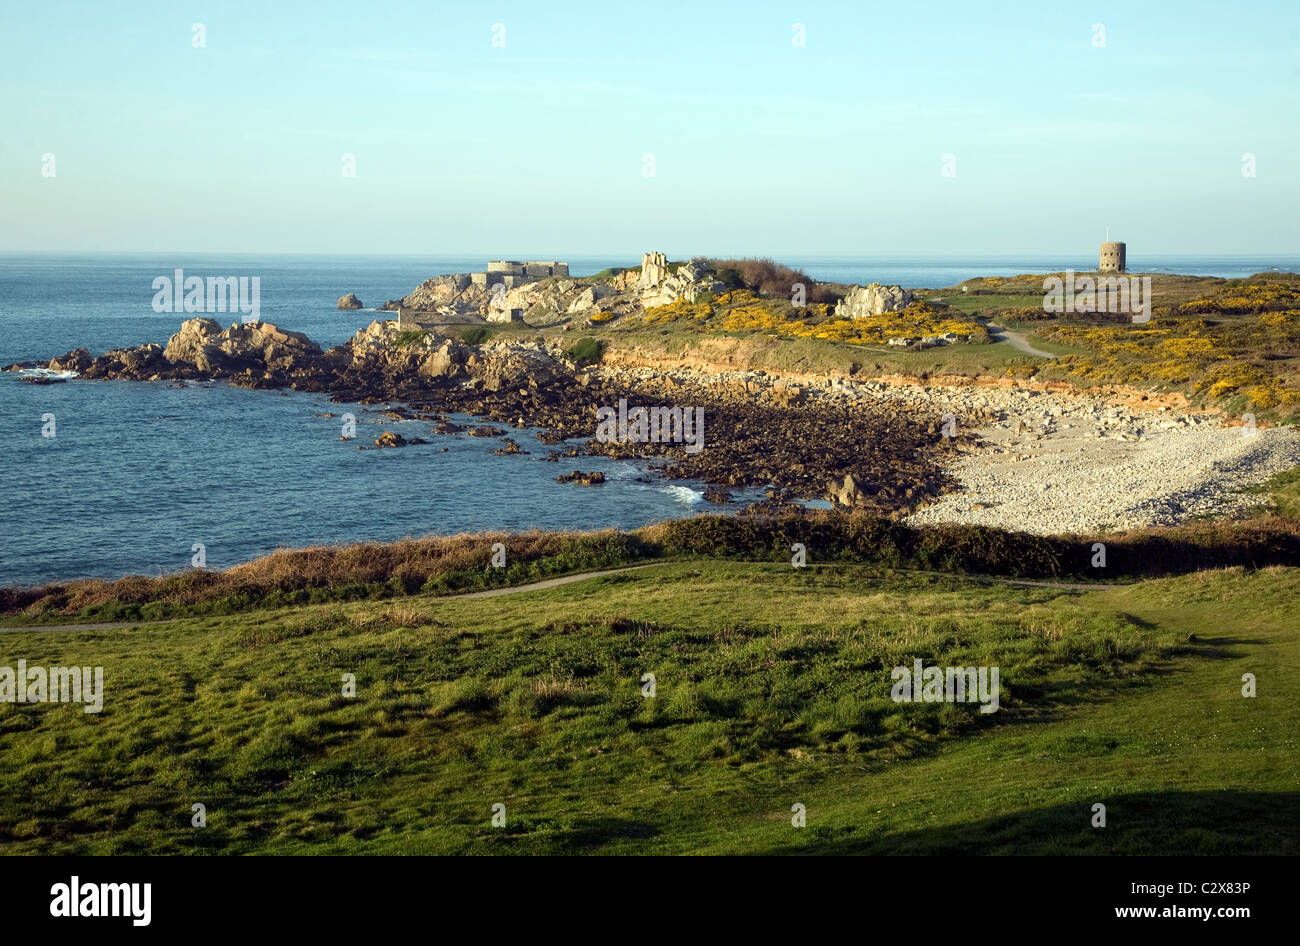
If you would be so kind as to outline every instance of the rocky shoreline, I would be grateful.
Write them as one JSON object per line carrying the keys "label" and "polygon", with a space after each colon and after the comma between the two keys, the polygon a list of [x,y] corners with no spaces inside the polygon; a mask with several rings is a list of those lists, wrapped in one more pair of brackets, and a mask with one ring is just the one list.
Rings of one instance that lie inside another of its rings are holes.
{"label": "rocky shoreline", "polygon": [[[562,455],[601,454],[616,458],[650,458],[654,472],[671,479],[698,479],[717,487],[770,488],[769,498],[779,505],[792,500],[828,500],[897,517],[935,499],[954,484],[940,466],[946,456],[973,447],[974,435],[942,436],[942,417],[919,406],[886,399],[857,403],[805,389],[763,372],[713,373],[689,369],[637,371],[618,366],[573,364],[558,341],[499,338],[477,346],[431,329],[413,340],[392,321],[376,321],[342,345],[325,351],[304,335],[258,322],[223,328],[211,318],[187,320],[165,347],[154,344],[110,351],[96,358],[82,348],[38,366],[87,378],[147,381],[223,381],[248,388],[287,389],[326,394],[336,401],[369,404],[400,402],[396,415],[444,419],[447,413],[464,413],[511,426],[541,428],[551,442],[579,439],[583,445]],[[596,411],[616,405],[622,398],[635,407],[664,405],[703,410],[705,449],[691,452],[680,443],[596,441]]]}
{"label": "rocky shoreline", "polygon": [[[820,500],[916,522],[959,522],[1046,534],[1132,528],[1177,523],[1193,516],[1242,512],[1255,502],[1237,491],[1300,463],[1300,436],[1290,430],[1258,430],[1250,437],[1213,414],[1188,412],[1178,399],[1118,390],[1102,394],[1076,393],[1065,386],[885,378],[859,380],[829,375],[788,375],[662,358],[638,363],[636,352],[619,350],[596,365],[575,365],[557,339],[499,338],[477,346],[431,329],[413,340],[392,321],[375,321],[344,344],[325,351],[304,335],[263,323],[222,327],[211,319],[189,319],[167,344],[110,351],[96,358],[82,348],[37,367],[90,379],[225,381],[238,386],[324,393],[340,403],[391,404],[391,416],[439,420],[438,433],[458,431],[445,415],[459,412],[515,428],[541,427],[543,440],[558,447],[546,460],[601,454],[620,459],[650,458],[654,472],[669,479],[701,479],[718,498],[730,488],[769,488],[768,500],[752,512],[786,512],[794,500]],[[680,444],[597,440],[597,412],[622,400],[634,406],[664,405],[703,410],[705,448],[694,452]],[[506,429],[478,427],[470,433],[502,436]],[[501,454],[523,453],[506,441]]]}

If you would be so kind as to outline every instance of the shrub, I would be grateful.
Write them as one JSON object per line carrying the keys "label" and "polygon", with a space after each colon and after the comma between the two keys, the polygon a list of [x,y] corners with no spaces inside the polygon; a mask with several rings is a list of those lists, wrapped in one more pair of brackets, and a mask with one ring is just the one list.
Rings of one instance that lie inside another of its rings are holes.
{"label": "shrub", "polygon": [[604,344],[598,340],[591,338],[582,338],[568,349],[566,356],[574,366],[581,367],[599,362],[603,354]]}
{"label": "shrub", "polygon": [[[788,562],[792,543],[803,543],[813,561],[1031,578],[1098,578],[1091,564],[1093,540],[1104,540],[1108,550],[1107,578],[1177,574],[1210,568],[1291,565],[1300,560],[1300,521],[1280,515],[1237,522],[1204,522],[1101,536],[1036,536],[971,525],[910,526],[869,514],[813,511],[779,518],[704,516],[667,521],[632,531],[491,533],[279,551],[224,571],[197,570],[154,579],[135,576],[114,581],[80,580],[34,589],[0,589],[0,612],[57,621],[70,615],[99,620],[154,620],[183,615],[236,613],[257,608],[332,601],[380,600],[420,593],[440,594],[509,585],[567,573],[613,568],[656,559],[686,557]],[[499,540],[510,542],[510,564],[500,569],[489,566],[491,545]],[[1296,508],[1294,483],[1282,483],[1290,490],[1287,510]],[[394,621],[406,620],[401,608],[387,611]]]}
{"label": "shrub", "polygon": [[769,258],[720,259],[707,260],[717,272],[719,279],[735,288],[747,288],[758,292],[763,295],[791,299],[794,284],[801,284],[806,287],[807,301],[820,302],[835,302],[840,297],[830,287],[818,283],[805,273],[776,262]]}

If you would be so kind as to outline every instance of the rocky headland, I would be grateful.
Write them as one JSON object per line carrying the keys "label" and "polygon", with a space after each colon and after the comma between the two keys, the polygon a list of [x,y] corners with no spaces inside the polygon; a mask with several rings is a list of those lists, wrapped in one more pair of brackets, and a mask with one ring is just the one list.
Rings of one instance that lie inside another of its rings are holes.
{"label": "rocky headland", "polygon": [[[724,487],[771,487],[773,498],[831,499],[897,516],[939,496],[952,483],[941,467],[943,457],[972,447],[974,435],[942,436],[940,416],[890,398],[858,403],[843,398],[834,384],[809,389],[764,372],[695,370],[687,364],[664,370],[631,368],[619,362],[582,366],[572,363],[560,341],[503,337],[476,346],[432,329],[407,342],[395,321],[375,321],[342,345],[325,350],[304,335],[261,322],[224,327],[210,318],[188,319],[165,346],[148,344],[93,356],[83,348],[53,359],[45,367],[84,378],[147,381],[224,381],[237,386],[325,393],[340,402],[401,404],[395,415],[440,419],[457,411],[516,427],[541,427],[555,444],[575,438],[584,454],[652,458],[658,474],[671,478],[693,478]],[[634,406],[674,405],[703,408],[705,449],[691,453],[680,443],[602,442],[595,439],[597,409],[616,405],[623,398]]]}
{"label": "rocky headland", "polygon": [[[539,325],[585,314],[593,321],[715,293],[727,286],[707,260],[668,265],[661,254],[651,253],[635,268],[574,280],[560,263],[494,263],[517,271],[437,277],[387,307],[400,317],[372,322],[344,344],[326,350],[305,335],[261,322],[224,326],[210,318],[188,319],[166,345],[148,344],[93,355],[84,347],[36,366],[54,384],[66,377],[147,381],[223,381],[237,386],[323,393],[340,402],[387,405],[390,417],[435,420],[437,434],[503,437],[507,428],[536,427],[555,449],[545,461],[591,455],[648,459],[662,477],[703,480],[714,499],[728,498],[730,488],[769,488],[759,513],[786,511],[791,500],[820,500],[920,522],[961,522],[1043,533],[1089,532],[1169,524],[1197,516],[1240,512],[1254,501],[1239,491],[1300,462],[1300,437],[1288,429],[1227,429],[1215,413],[1189,411],[1184,400],[1117,388],[1082,393],[1064,384],[999,379],[878,377],[754,369],[752,346],[736,338],[704,337],[682,354],[625,342],[593,363],[573,356],[561,333],[504,333],[475,344],[446,324],[404,323],[409,311],[492,320],[495,311]],[[703,450],[679,443],[597,437],[597,413],[622,401],[633,407],[668,406],[704,412]],[[910,291],[874,284],[846,290],[835,307],[838,317],[856,319],[902,309],[915,299]],[[506,426],[461,428],[445,415],[461,412]],[[422,443],[385,431],[376,448]],[[495,452],[509,457],[526,453],[509,439]],[[595,483],[577,470],[562,481]]]}

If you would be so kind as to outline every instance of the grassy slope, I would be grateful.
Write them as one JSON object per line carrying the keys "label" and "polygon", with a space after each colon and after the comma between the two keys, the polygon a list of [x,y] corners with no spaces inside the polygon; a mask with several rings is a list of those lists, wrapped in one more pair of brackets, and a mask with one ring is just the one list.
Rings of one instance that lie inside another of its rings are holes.
{"label": "grassy slope", "polygon": [[[1204,573],[1084,593],[843,566],[797,571],[770,564],[674,563],[518,597],[444,601],[429,597],[284,610],[93,633],[6,631],[4,664],[104,664],[108,700],[98,718],[71,706],[0,706],[0,843],[5,851],[661,852],[867,851],[1298,852],[1297,752],[1300,649],[1293,618],[1300,569]],[[1004,710],[984,718],[965,708],[889,702],[888,668],[915,655],[929,662],[1001,665]],[[1259,698],[1242,699],[1239,676],[1249,670],[1259,677]],[[1088,828],[1089,807],[1105,801],[1111,826]],[[655,700],[640,697],[640,675],[650,670],[659,678]],[[358,698],[338,696],[343,672],[357,674]],[[189,807],[207,804],[209,827],[189,827]],[[794,801],[808,806],[808,829],[789,826]],[[495,802],[508,805],[508,828],[488,826]]]}

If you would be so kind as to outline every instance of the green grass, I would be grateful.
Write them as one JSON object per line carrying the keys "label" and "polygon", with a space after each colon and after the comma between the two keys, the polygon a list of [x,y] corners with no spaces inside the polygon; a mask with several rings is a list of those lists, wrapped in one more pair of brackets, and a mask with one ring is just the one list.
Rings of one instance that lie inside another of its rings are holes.
{"label": "green grass", "polygon": [[602,270],[590,276],[584,277],[575,277],[580,282],[594,281],[603,282],[611,282],[630,267],[611,267]]}
{"label": "green grass", "polygon": [[[97,717],[70,705],[0,705],[0,842],[6,852],[709,853],[817,852],[1192,853],[1296,853],[1300,653],[1294,619],[1300,568],[1205,572],[1086,593],[842,565],[803,569],[763,563],[677,562],[547,590],[483,599],[413,598],[275,610],[100,632],[7,631],[5,664],[104,666],[106,707]],[[898,704],[889,699],[889,669],[917,657],[938,665],[999,665],[1003,709],[983,716],[968,705]],[[1249,670],[1260,679],[1257,699],[1242,699],[1240,676]],[[1094,802],[1109,806],[1106,830],[1087,826]],[[190,805],[207,805],[208,828],[190,828]],[[794,803],[807,805],[807,829],[789,824]],[[357,697],[340,695],[342,674],[356,674]],[[642,674],[658,678],[655,698],[641,696]],[[495,803],[506,805],[506,827],[489,826]]]}
{"label": "green grass", "polygon": [[1300,467],[1276,474],[1263,484],[1243,491],[1254,494],[1263,494],[1268,496],[1268,503],[1258,511],[1260,515],[1272,514],[1300,518]]}
{"label": "green grass", "polygon": [[935,290],[922,293],[923,297],[935,302],[943,302],[962,312],[972,315],[987,314],[988,309],[1042,307],[1044,292],[1040,288],[1038,291],[989,294],[979,294],[949,290]]}
{"label": "green grass", "polygon": [[392,343],[394,347],[402,348],[416,345],[429,335],[429,332],[425,330],[405,330],[397,334],[394,338]]}
{"label": "green grass", "polygon": [[477,345],[481,345],[493,336],[492,331],[482,326],[474,326],[461,330],[459,334],[462,341],[468,344]]}

